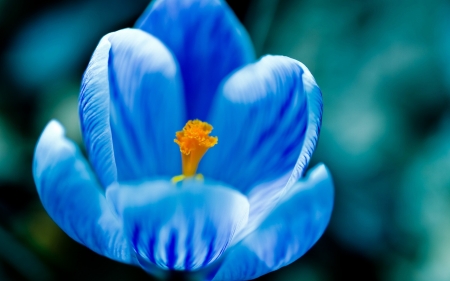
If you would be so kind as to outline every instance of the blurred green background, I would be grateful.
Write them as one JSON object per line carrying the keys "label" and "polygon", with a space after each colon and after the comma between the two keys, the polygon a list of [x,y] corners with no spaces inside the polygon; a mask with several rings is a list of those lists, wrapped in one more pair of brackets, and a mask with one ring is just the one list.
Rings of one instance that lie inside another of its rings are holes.
{"label": "blurred green background", "polygon": [[[275,280],[334,281],[339,280],[450,281],[450,2],[442,0],[242,0],[229,0],[230,5],[249,32],[259,55],[270,53],[293,57],[308,66],[322,90],[324,99],[324,118],[319,144],[312,163],[325,162],[334,176],[336,188],[336,202],[331,224],[322,239],[303,257],[289,266],[257,280]],[[97,255],[68,238],[48,217],[37,196],[31,173],[31,163],[34,146],[41,131],[51,118],[59,119],[66,128],[68,136],[81,144],[77,104],[81,76],[99,39],[108,32],[131,26],[147,5],[149,0],[0,0],[0,280],[153,280],[140,269],[114,262]]]}

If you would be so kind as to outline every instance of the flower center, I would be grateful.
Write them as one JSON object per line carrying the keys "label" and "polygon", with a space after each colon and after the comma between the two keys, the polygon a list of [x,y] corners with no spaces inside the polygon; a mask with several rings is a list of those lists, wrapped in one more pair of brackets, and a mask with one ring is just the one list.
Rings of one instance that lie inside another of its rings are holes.
{"label": "flower center", "polygon": [[217,137],[208,136],[214,128],[209,124],[196,119],[197,120],[189,120],[181,131],[176,132],[176,139],[173,141],[179,145],[182,158],[182,171],[183,175],[174,177],[172,180],[176,182],[182,180],[186,177],[191,177],[195,175],[200,161],[207,150],[217,144],[219,138]]}

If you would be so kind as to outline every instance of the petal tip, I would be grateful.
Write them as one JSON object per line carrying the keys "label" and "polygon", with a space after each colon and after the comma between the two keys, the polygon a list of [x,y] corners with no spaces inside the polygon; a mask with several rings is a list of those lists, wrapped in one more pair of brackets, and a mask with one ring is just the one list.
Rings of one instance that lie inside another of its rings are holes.
{"label": "petal tip", "polygon": [[317,175],[322,178],[324,179],[331,178],[331,174],[327,166],[323,163],[320,163],[311,169],[310,175],[314,175],[312,174]]}
{"label": "petal tip", "polygon": [[311,181],[315,183],[315,185],[321,185],[325,187],[328,191],[323,193],[325,194],[329,194],[331,198],[334,198],[334,184],[331,172],[330,171],[327,166],[323,163],[319,163],[309,171],[307,178],[306,176],[306,181]]}
{"label": "petal tip", "polygon": [[60,122],[55,119],[51,119],[44,129],[42,136],[61,136],[65,134],[65,130],[63,126]]}

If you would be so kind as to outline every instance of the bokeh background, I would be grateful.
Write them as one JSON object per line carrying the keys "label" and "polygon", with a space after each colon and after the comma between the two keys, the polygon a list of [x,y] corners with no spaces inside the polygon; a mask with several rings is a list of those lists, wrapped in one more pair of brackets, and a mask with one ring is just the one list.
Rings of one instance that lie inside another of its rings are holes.
{"label": "bokeh background", "polygon": [[[286,281],[293,280],[316,281],[356,280],[377,281],[449,281],[450,275],[450,1],[437,0],[229,0],[229,4],[249,32],[259,56],[268,53],[290,56],[306,64],[312,72],[322,90],[324,99],[324,118],[319,144],[311,163],[325,162],[334,176],[336,188],[335,208],[329,228],[319,242],[303,257],[289,266],[257,279]],[[77,107],[77,101],[81,76],[95,47],[102,35],[132,25],[147,5],[149,0],[0,0],[0,280],[129,280],[154,280],[138,268],[120,264],[99,256],[68,238],[48,217],[37,196],[31,173],[32,154],[39,134],[50,119],[55,118],[63,122],[69,137],[81,144]]]}

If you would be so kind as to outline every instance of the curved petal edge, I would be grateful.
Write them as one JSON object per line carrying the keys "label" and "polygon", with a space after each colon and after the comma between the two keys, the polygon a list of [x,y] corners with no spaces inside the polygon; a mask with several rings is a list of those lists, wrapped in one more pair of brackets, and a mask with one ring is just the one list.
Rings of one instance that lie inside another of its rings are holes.
{"label": "curved petal edge", "polygon": [[84,143],[89,157],[94,169],[99,176],[100,183],[105,187],[117,180],[117,172],[111,135],[110,118],[110,87],[108,69],[109,54],[111,48],[111,44],[108,39],[110,34],[106,34],[100,41],[92,56],[87,68],[83,76],[82,81],[79,98],[79,112],[80,122]]}
{"label": "curved petal edge", "polygon": [[307,101],[308,109],[308,122],[304,142],[298,159],[287,185],[288,186],[293,184],[303,176],[318,142],[322,120],[323,106],[322,93],[310,71],[303,63],[297,62],[303,71],[302,77],[303,85]]}
{"label": "curved petal edge", "polygon": [[136,263],[135,259],[124,235],[122,225],[114,216],[107,205],[106,200],[96,179],[88,164],[74,143],[65,138],[63,128],[57,121],[51,121],[46,127],[39,140],[35,152],[33,166],[33,174],[39,196],[44,207],[50,216],[70,237],[94,251],[115,260],[126,263]]}

